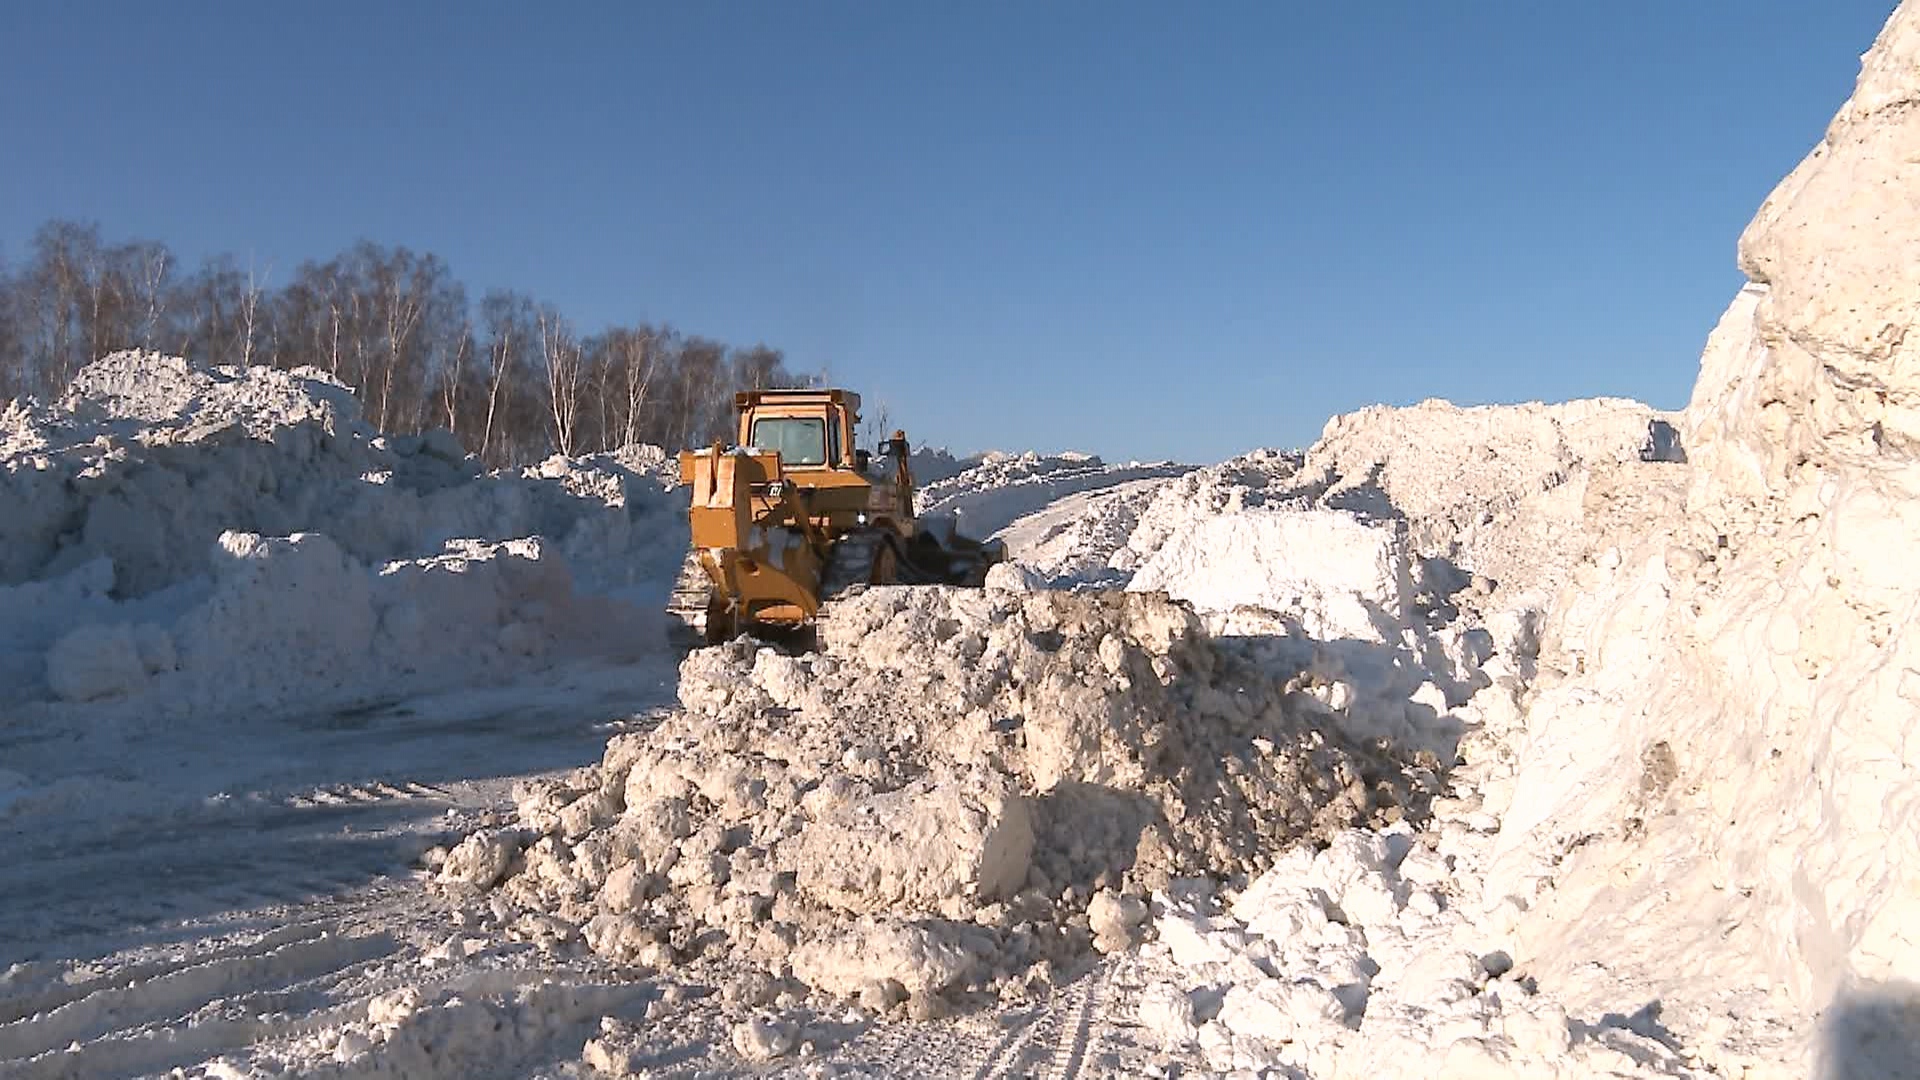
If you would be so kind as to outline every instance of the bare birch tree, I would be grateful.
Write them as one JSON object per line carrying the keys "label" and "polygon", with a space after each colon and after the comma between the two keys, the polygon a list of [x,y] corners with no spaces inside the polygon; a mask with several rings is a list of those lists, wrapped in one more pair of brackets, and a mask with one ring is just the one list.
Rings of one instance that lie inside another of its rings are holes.
{"label": "bare birch tree", "polygon": [[[250,259],[247,285],[240,302],[241,338],[240,360],[241,366],[251,366],[254,362],[254,354],[260,301],[265,287],[265,278],[256,279],[254,268]],[[271,266],[266,273],[271,274]]]}
{"label": "bare birch tree", "polygon": [[138,343],[141,348],[151,350],[161,347],[169,301],[168,281],[172,254],[160,244],[145,245],[138,251],[139,295],[141,310],[141,323],[138,335]]}
{"label": "bare birch tree", "polygon": [[460,404],[463,394],[465,374],[465,361],[472,344],[471,323],[464,321],[456,341],[454,353],[450,360],[442,364],[439,375],[442,405],[446,428],[457,435],[459,431]]}
{"label": "bare birch tree", "polygon": [[541,309],[538,319],[541,352],[545,362],[554,448],[561,455],[572,456],[577,448],[580,397],[582,386],[582,351],[569,323],[550,307]]}
{"label": "bare birch tree", "polygon": [[0,263],[0,402],[5,402],[25,393],[27,388],[25,356],[19,318],[19,310],[22,288],[6,271],[4,263]]}
{"label": "bare birch tree", "polygon": [[487,336],[487,400],[479,453],[484,462],[497,463],[493,454],[497,422],[511,412],[511,394],[516,361],[520,353],[530,347],[530,335],[526,332],[528,301],[512,293],[490,292],[482,299],[481,312]]}
{"label": "bare birch tree", "polygon": [[656,366],[657,352],[654,333],[650,328],[642,328],[622,335],[619,339],[625,390],[625,403],[622,445],[632,446],[642,442],[642,423]]}

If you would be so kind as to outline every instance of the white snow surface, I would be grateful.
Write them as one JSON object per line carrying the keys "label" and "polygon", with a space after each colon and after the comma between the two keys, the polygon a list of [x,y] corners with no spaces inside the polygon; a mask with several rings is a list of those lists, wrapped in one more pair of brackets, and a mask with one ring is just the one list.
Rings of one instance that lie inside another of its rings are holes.
{"label": "white snow surface", "polygon": [[1186,467],[1170,463],[1107,465],[1098,456],[1070,452],[1054,455],[993,453],[983,455],[977,464],[935,482],[921,480],[915,507],[921,516],[953,519],[962,534],[979,539],[989,538],[1025,515],[1041,510],[1067,495],[1109,487],[1137,479],[1172,475],[1186,471]]}
{"label": "white snow surface", "polygon": [[1909,181],[1920,129],[1920,4],[1907,0],[1866,57],[1855,96],[1742,237],[1743,288],[1711,336],[1684,416],[1617,400],[1463,408],[1436,401],[1337,416],[1304,454],[1264,450],[1212,466],[1107,465],[1083,456],[997,456],[925,486],[925,508],[1005,540],[1014,557],[980,592],[872,590],[852,598],[814,653],[735,645],[607,662],[619,605],[672,574],[684,544],[655,452],[479,477],[438,438],[383,441],[360,427],[352,397],[319,373],[197,372],[159,357],[112,357],[57,406],[15,403],[0,419],[0,598],[0,1073],[10,1076],[1013,1076],[1902,1078],[1920,1076],[1912,755],[1916,607],[1914,353],[1920,214]]}
{"label": "white snow surface", "polygon": [[[1911,186],[1920,130],[1920,5],[1902,3],[1866,56],[1855,91],[1814,149],[1772,193],[1740,240],[1740,263],[1748,280],[1708,340],[1683,432],[1691,465],[1678,488],[1614,530],[1579,574],[1544,634],[1542,669],[1518,758],[1565,763],[1556,770],[1523,767],[1488,803],[1506,822],[1488,884],[1526,907],[1515,958],[1581,995],[1627,986],[1669,1003],[1669,1025],[1711,1031],[1713,1041],[1780,1058],[1779,1076],[1817,1072],[1779,1046],[1800,1046],[1821,1016],[1830,1076],[1915,1076],[1920,1056],[1913,1034],[1920,839],[1909,812],[1920,792],[1920,767],[1911,751],[1920,646],[1911,618],[1920,599],[1920,565],[1911,555],[1920,487],[1915,322],[1920,312],[1920,209]],[[1605,971],[1581,962],[1604,953]]]}
{"label": "white snow surface", "polygon": [[1316,509],[1290,512],[1241,512],[1219,515],[1173,535],[1131,579],[1129,590],[1164,592],[1203,611],[1224,611],[1246,605],[1294,614],[1318,637],[1345,637],[1376,640],[1406,624],[1415,601],[1410,564],[1404,541],[1397,530],[1377,527],[1350,512]]}
{"label": "white snow surface", "polygon": [[0,623],[0,710],[15,719],[79,707],[145,719],[236,717],[260,708],[315,707],[510,675],[569,656],[630,652],[658,644],[657,602],[685,544],[684,522],[665,483],[665,455],[650,446],[576,461],[557,458],[520,472],[482,474],[447,432],[390,440],[366,429],[350,391],[318,371],[196,370],[177,358],[124,352],[84,368],[58,407],[16,402],[0,419]]}

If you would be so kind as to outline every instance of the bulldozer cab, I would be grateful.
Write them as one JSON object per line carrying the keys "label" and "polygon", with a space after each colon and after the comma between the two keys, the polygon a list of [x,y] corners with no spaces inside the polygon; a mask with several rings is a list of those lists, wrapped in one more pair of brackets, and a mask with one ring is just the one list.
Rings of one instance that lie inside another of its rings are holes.
{"label": "bulldozer cab", "polygon": [[784,468],[791,470],[824,469],[858,470],[853,442],[859,421],[859,395],[845,390],[763,390],[736,393],[735,404],[739,419],[737,437],[738,446],[778,453]]}
{"label": "bulldozer cab", "polygon": [[854,445],[860,421],[860,395],[841,389],[749,390],[736,394],[737,443],[747,454],[777,454],[782,480],[807,494],[807,504],[822,526],[836,532],[883,518],[907,529],[912,518],[912,483],[901,433],[883,442],[882,451],[891,455],[886,470],[873,474],[871,453]]}

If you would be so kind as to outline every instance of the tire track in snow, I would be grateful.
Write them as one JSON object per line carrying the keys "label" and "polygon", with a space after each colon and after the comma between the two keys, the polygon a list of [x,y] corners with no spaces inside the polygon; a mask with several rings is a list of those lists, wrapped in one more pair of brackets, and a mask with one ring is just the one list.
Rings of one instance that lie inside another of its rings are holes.
{"label": "tire track in snow", "polygon": [[[426,1026],[337,1072],[415,1075],[419,1060],[438,1059],[435,1042],[446,1036],[447,1009],[504,1021],[474,1029],[488,1045],[465,1056],[468,1066],[424,1074],[449,1078],[471,1076],[474,1055],[564,1060],[568,1048],[549,1046],[555,1024],[580,1024],[580,1008],[610,1008],[653,991],[645,982],[596,987],[593,972],[549,966],[431,970],[419,946],[447,929],[446,913],[429,894],[410,883],[377,883],[343,895],[260,913],[261,919],[294,924],[235,941],[225,914],[193,927],[201,936],[166,947],[166,959],[127,962],[95,978],[64,984],[77,969],[58,963],[25,964],[15,980],[36,979],[40,985],[0,1000],[17,1023],[0,1027],[0,1076],[30,1080],[154,1075],[227,1058],[246,1062],[268,1046],[283,1047],[329,1029],[366,1028],[371,1000],[406,987],[443,1006],[424,1016]],[[295,1073],[333,1075],[334,1061],[295,1055]],[[487,999],[457,1005],[452,996]]]}
{"label": "tire track in snow", "polygon": [[166,960],[135,963],[96,977],[76,980],[60,979],[49,988],[0,998],[0,1031],[16,1020],[51,1011],[92,994],[168,976],[197,964],[211,963],[254,954],[322,936],[325,928],[305,924],[276,928],[245,944],[218,947],[194,959]]}
{"label": "tire track in snow", "polygon": [[1096,1009],[1103,998],[1110,967],[1103,964],[1076,982],[1074,990],[1062,1010],[1063,1028],[1047,1070],[1048,1080],[1076,1080],[1087,1061],[1089,1046],[1094,1037],[1093,1025]]}
{"label": "tire track in snow", "polygon": [[47,1012],[25,1017],[0,1026],[0,1060],[30,1058],[70,1043],[95,1039],[112,1032],[154,1024],[173,1026],[220,998],[292,985],[391,953],[396,944],[389,935],[378,933],[361,937],[344,937],[322,932],[311,937],[274,944],[264,949],[241,949],[198,962],[182,964],[169,971],[96,989]]}
{"label": "tire track in snow", "polygon": [[[300,902],[346,893],[365,883],[408,873],[427,841],[422,834],[440,808],[437,800],[413,798],[354,802],[339,806],[278,804],[225,808],[144,823],[130,823],[80,843],[40,845],[0,863],[0,934],[0,963],[55,955],[59,946],[204,916]],[[57,906],[37,902],[48,895],[62,898]]]}
{"label": "tire track in snow", "polygon": [[973,1075],[973,1080],[990,1080],[1007,1075],[1007,1068],[1003,1062],[1017,1060],[1034,1037],[1035,1021],[1043,1010],[1036,1008],[1023,1013],[1011,1015],[1004,1020],[1009,1026],[1005,1036],[989,1049]]}
{"label": "tire track in snow", "polygon": [[[461,926],[418,881],[418,854],[489,813],[509,811],[515,781],[597,760],[609,733],[632,726],[662,701],[651,672],[642,680],[625,671],[591,696],[524,687],[455,703],[459,708],[420,708],[315,727],[265,725],[230,738],[193,733],[150,750],[163,765],[150,774],[132,768],[145,749],[126,749],[127,768],[141,779],[36,815],[0,823],[0,1076],[30,1078],[152,1075],[179,1068],[193,1074],[212,1059],[260,1060],[261,1047],[287,1048],[333,1029],[366,1028],[369,1002],[382,993],[448,982],[460,993],[498,994],[504,1002],[471,1002],[470,1018],[505,1018],[507,1030],[481,1034],[485,1050],[547,1064],[552,1019],[629,999],[634,988],[571,992],[567,986],[605,976],[593,970],[524,971],[517,950],[483,951],[479,965],[509,964],[509,972],[431,961],[423,951]],[[438,1052],[436,1024],[463,1008],[443,1002],[398,1057],[372,1065],[407,1070],[415,1058]],[[333,1068],[332,1055],[297,1050],[295,1072]],[[560,985],[543,993],[528,983],[551,978]],[[119,775],[101,764],[89,780]]]}

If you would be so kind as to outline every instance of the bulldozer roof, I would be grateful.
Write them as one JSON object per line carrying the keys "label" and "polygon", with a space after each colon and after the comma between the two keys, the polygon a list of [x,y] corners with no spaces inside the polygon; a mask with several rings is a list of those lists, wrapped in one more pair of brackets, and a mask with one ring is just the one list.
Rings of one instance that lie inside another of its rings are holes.
{"label": "bulldozer roof", "polygon": [[834,404],[858,412],[861,400],[857,393],[841,389],[768,389],[738,392],[735,396],[735,410],[743,410],[762,404],[796,405],[813,404]]}

